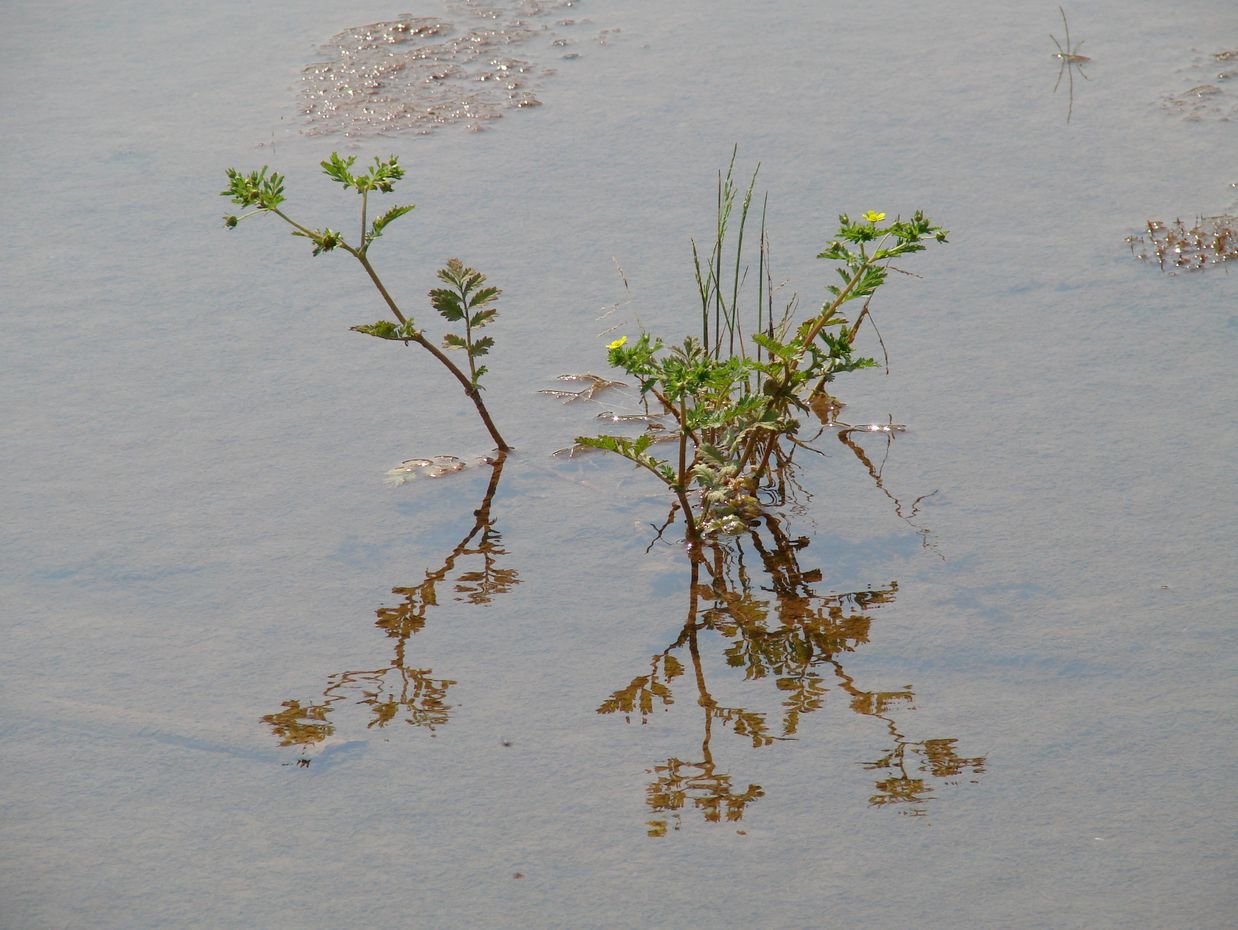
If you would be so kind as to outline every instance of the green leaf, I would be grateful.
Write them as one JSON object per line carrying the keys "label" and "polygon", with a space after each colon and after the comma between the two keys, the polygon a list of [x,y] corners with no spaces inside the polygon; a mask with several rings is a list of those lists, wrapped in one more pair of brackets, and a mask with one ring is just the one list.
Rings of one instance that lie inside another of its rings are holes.
{"label": "green leaf", "polygon": [[449,349],[467,349],[467,344],[464,337],[450,333],[443,336],[443,347]]}
{"label": "green leaf", "polygon": [[276,172],[267,175],[268,167],[264,166],[259,170],[244,175],[232,168],[225,170],[229,181],[229,187],[221,192],[221,196],[229,197],[232,202],[244,207],[256,207],[262,210],[275,210],[283,201],[284,177]]}
{"label": "green leaf", "polygon": [[494,339],[490,337],[483,337],[473,342],[470,352],[471,357],[479,357],[487,354],[494,344]]}
{"label": "green leaf", "polygon": [[498,308],[488,308],[480,311],[471,318],[471,326],[474,328],[479,328],[485,325],[497,316]]}
{"label": "green leaf", "polygon": [[359,193],[372,190],[389,193],[394,189],[394,182],[404,177],[404,170],[398,165],[398,156],[392,155],[385,161],[375,156],[373,165],[368,169],[366,174],[358,177],[356,186]]}
{"label": "green leaf", "polygon": [[328,160],[320,163],[323,170],[327,176],[348,188],[356,186],[356,178],[349,172],[357,157],[353,155],[343,159],[337,153],[333,152]]}
{"label": "green leaf", "polygon": [[[472,297],[470,304],[471,308],[478,307],[491,302],[497,298],[501,292],[497,287],[492,286],[479,289]],[[478,274],[479,284],[485,280],[484,276]]]}
{"label": "green leaf", "polygon": [[794,359],[801,352],[801,347],[793,343],[789,345],[781,343],[764,333],[755,333],[752,337],[753,341],[767,350],[772,356],[786,360]]}
{"label": "green leaf", "polygon": [[430,290],[429,295],[432,305],[448,322],[455,322],[463,319],[465,312],[461,304],[460,295],[454,291],[440,288]]}
{"label": "green leaf", "polygon": [[291,235],[310,239],[314,244],[312,255],[316,256],[324,252],[333,250],[344,243],[342,234],[329,228],[325,228],[321,230],[306,232],[294,229]]}
{"label": "green leaf", "polygon": [[399,339],[400,335],[396,325],[392,321],[383,320],[372,324],[358,325],[350,327],[351,331],[362,333],[389,340]]}
{"label": "green leaf", "polygon": [[625,437],[606,435],[594,437],[577,437],[575,442],[584,446],[612,452],[622,456],[652,472],[670,487],[676,483],[676,475],[674,469],[665,462],[649,455],[644,451],[653,443],[653,436],[645,433],[635,440]]}
{"label": "green leaf", "polygon": [[461,261],[456,258],[450,258],[445,267],[437,271],[437,277],[445,283],[452,285],[459,289],[463,289],[463,281],[467,274],[472,269],[466,269]]}
{"label": "green leaf", "polygon": [[368,238],[372,240],[381,236],[385,228],[392,222],[402,216],[410,212],[415,208],[414,205],[408,205],[394,207],[381,216],[375,219],[372,224],[370,233]]}

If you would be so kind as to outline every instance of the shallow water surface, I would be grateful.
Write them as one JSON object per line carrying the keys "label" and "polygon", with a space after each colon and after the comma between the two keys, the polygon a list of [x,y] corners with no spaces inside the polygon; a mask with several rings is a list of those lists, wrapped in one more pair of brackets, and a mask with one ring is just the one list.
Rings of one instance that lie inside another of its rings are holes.
{"label": "shallow water surface", "polygon": [[[1217,55],[1238,47],[1238,18],[1229,0],[1193,3],[1189,18],[1159,2],[1082,1],[1065,10],[1088,75],[1054,91],[1061,23],[1055,4],[603,3],[245,4],[116,3],[89,9],[54,1],[5,15],[4,198],[19,234],[1,260],[4,485],[0,924],[6,928],[814,926],[1229,927],[1235,910],[1232,716],[1235,582],[1235,282],[1230,261],[1176,274],[1136,257],[1127,238],[1148,227],[1238,212],[1234,84]],[[829,276],[819,253],[841,212],[925,210],[952,240],[913,258],[873,305],[891,366],[838,379],[839,421],[907,430],[826,430],[771,518],[694,564],[665,528],[669,500],[616,458],[553,454],[639,410],[631,385],[572,400],[563,372],[606,374],[604,345],[641,324],[669,336],[691,328],[695,296],[689,239],[710,240],[715,174],[737,144],[742,171],[761,163],[776,280],[814,307]],[[397,153],[410,172],[395,199],[418,207],[375,244],[370,258],[423,323],[434,269],[457,255],[503,289],[486,399],[515,452],[498,459],[455,383],[412,350],[349,332],[384,311],[346,255],[319,256],[262,217],[224,230],[223,169],[271,165],[286,173],[290,213],[351,231],[356,201],[319,176],[331,148],[360,158]],[[329,135],[304,112],[305,69],[323,65],[323,46],[368,24],[440,21],[467,35],[487,10],[540,31],[511,58],[536,64],[538,107],[504,109],[477,134],[463,118]],[[1180,107],[1169,102],[1205,82],[1219,89]],[[582,34],[571,60],[553,41]]]}

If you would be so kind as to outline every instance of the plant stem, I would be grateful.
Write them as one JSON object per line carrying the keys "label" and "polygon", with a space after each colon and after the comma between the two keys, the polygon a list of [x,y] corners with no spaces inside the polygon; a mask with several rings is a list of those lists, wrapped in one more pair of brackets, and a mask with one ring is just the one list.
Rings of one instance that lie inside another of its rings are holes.
{"label": "plant stem", "polygon": [[420,333],[417,333],[404,342],[414,341],[429,352],[452,372],[462,386],[466,395],[471,399],[498,449],[503,452],[511,451],[512,447],[505,442],[495,426],[482,400],[480,390],[472,385],[467,375],[446,356],[443,352]]}
{"label": "plant stem", "polygon": [[692,440],[694,444],[699,445],[700,441],[696,434],[686,424],[686,419],[682,418],[680,412],[668,398],[660,391],[655,387],[651,387],[650,390],[664,407],[680,424],[681,429],[687,432],[687,434]]}
{"label": "plant stem", "polygon": [[476,367],[473,352],[473,346],[471,336],[471,326],[472,318],[469,312],[468,298],[461,286],[461,305],[464,310],[464,320],[466,328],[465,340],[466,342],[466,352],[468,360],[471,383],[476,385],[477,379]]}
{"label": "plant stem", "polygon": [[[506,443],[496,428],[482,399],[480,391],[469,377],[442,352],[419,332],[403,340],[407,346],[410,341],[415,342],[429,352],[451,372],[461,384],[466,395],[472,400],[485,426],[500,452],[508,452],[513,448]],[[338,246],[353,256],[362,266],[393,315],[402,325],[407,323],[407,318],[401,311],[369,261],[366,253],[368,246],[366,239],[367,195],[363,190],[361,212],[361,238],[359,246],[352,246],[341,239]],[[312,241],[321,242],[319,234],[294,220],[277,207],[265,206],[261,208],[277,216]],[[471,327],[466,314],[466,331],[469,347],[470,371],[476,376],[471,351]]]}
{"label": "plant stem", "polygon": [[[854,274],[832,302],[814,318],[802,342],[803,346],[807,347],[812,343],[834,313],[846,300],[864,273],[870,266],[872,262],[865,262]],[[798,368],[798,359],[785,361],[783,371],[777,382],[769,393],[771,400],[778,399],[785,391],[793,371]],[[743,474],[755,452],[758,434],[754,432],[746,445],[739,462],[738,474]]]}
{"label": "plant stem", "polygon": [[681,398],[680,416],[681,426],[679,439],[678,460],[678,481],[681,486],[686,485],[686,451],[687,441],[686,410],[686,398]]}
{"label": "plant stem", "polygon": [[680,485],[676,485],[673,489],[679,500],[684,513],[686,524],[686,537],[690,545],[694,545],[700,542],[699,533],[693,512],[686,495],[685,489]]}
{"label": "plant stem", "polygon": [[[402,324],[407,322],[406,318],[400,310],[374,269],[366,256],[359,251],[345,246],[348,250],[359,262],[365,270],[386,304],[398,321]],[[448,360],[447,365],[454,367]]]}
{"label": "plant stem", "polygon": [[311,230],[293,220],[277,208],[262,208],[269,209],[271,213],[276,215],[295,228],[312,240],[316,238],[316,234]]}
{"label": "plant stem", "polygon": [[753,475],[758,483],[761,481],[761,477],[765,474],[771,454],[778,448],[778,437],[770,437],[768,442],[760,464]]}
{"label": "plant stem", "polygon": [[[461,384],[465,393],[473,402],[484,424],[500,451],[509,451],[512,447],[507,444],[497,430],[482,400],[479,390],[473,385],[468,376],[440,350],[423,336],[419,331],[405,341],[406,345],[409,341],[415,342],[429,352],[449,370]],[[387,290],[366,256],[358,251],[346,246],[361,264],[391,311],[401,324],[405,323],[406,319]]]}

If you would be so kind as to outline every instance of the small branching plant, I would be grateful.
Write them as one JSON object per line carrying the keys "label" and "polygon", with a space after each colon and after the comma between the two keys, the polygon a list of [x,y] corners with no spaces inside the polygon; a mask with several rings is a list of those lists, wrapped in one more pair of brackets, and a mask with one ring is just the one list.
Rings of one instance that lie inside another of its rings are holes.
{"label": "small branching plant", "polygon": [[314,255],[342,249],[360,262],[394,319],[351,327],[355,331],[384,339],[416,344],[434,356],[455,377],[474,406],[500,452],[510,449],[496,428],[482,398],[480,380],[487,370],[476,361],[488,353],[494,342],[490,336],[477,336],[477,331],[495,319],[499,289],[485,285],[486,277],[453,257],[437,275],[447,287],[432,289],[429,294],[432,307],[451,324],[463,323],[463,333],[448,333],[443,340],[443,348],[464,350],[467,360],[467,371],[461,368],[415,324],[413,317],[398,306],[368,258],[369,249],[391,223],[415,209],[413,205],[395,206],[370,221],[368,214],[370,193],[392,193],[396,182],[404,178],[404,170],[394,155],[385,160],[375,157],[372,166],[358,174],[353,171],[355,156],[344,158],[335,153],[320,165],[330,179],[360,194],[360,222],[356,240],[349,242],[342,232],[327,227],[315,228],[301,224],[284,212],[284,176],[264,168],[246,174],[230,168],[227,172],[229,187],[221,193],[249,213],[225,216],[225,225],[230,228],[255,215],[272,214],[292,227],[292,234],[310,241]]}
{"label": "small branching plant", "polygon": [[[647,432],[635,438],[612,435],[577,438],[579,444],[619,454],[656,476],[677,498],[690,542],[710,535],[742,533],[762,509],[756,491],[771,481],[771,472],[784,466],[798,440],[799,416],[830,400],[827,387],[838,374],[876,365],[875,360],[852,351],[875,294],[885,282],[894,260],[924,249],[926,240],[946,241],[946,231],[932,224],[922,213],[887,223],[885,213],[867,212],[858,220],[840,215],[838,231],[817,258],[833,262],[841,283],[828,286],[829,299],[810,317],[797,322],[795,298],[776,314],[772,281],[768,276],[763,218],[759,249],[757,309],[750,332],[745,334],[739,306],[743,278],[743,232],[752,198],[752,184],[743,198],[734,267],[723,256],[728,224],[739,192],[730,173],[719,181],[717,242],[704,263],[693,246],[701,303],[701,334],[671,346],[647,332],[614,340],[608,347],[608,362],[637,380],[646,411],[655,406],[669,427],[659,433]],[[654,455],[655,444],[674,443],[674,451],[664,456]],[[849,305],[859,308],[852,316],[843,312]]]}

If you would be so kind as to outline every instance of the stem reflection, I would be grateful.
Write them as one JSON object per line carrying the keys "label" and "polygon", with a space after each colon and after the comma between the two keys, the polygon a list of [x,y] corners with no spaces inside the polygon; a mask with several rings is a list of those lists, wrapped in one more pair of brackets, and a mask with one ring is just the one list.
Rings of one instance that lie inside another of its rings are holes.
{"label": "stem reflection", "polygon": [[[875,807],[896,806],[905,813],[922,817],[941,784],[953,784],[984,772],[985,758],[959,756],[952,738],[913,739],[897,721],[903,712],[915,709],[911,686],[894,691],[865,691],[844,668],[845,657],[869,642],[875,609],[895,601],[898,583],[847,593],[819,593],[822,571],[803,568],[798,559],[810,540],[792,535],[780,520],[768,514],[732,543],[713,542],[691,549],[687,617],[675,640],[649,660],[648,670],[600,704],[598,714],[619,714],[648,724],[656,709],[668,710],[675,702],[675,689],[687,686],[701,712],[700,750],[653,765],[646,791],[649,835],[658,837],[681,827],[683,813],[696,810],[706,822],[740,822],[752,804],[766,795],[763,786],[734,778],[716,759],[711,744],[716,730],[729,730],[759,750],[798,738],[804,717],[821,709],[831,687],[847,695],[852,712],[881,721],[888,741],[876,759],[862,764],[879,775],[868,803]],[[725,704],[715,698],[706,680],[711,650],[748,683],[766,682],[782,703],[774,713]]]}
{"label": "stem reflection", "polygon": [[[509,591],[521,581],[516,570],[499,566],[499,560],[508,554],[491,512],[506,457],[502,452],[490,461],[491,477],[472,526],[439,567],[426,572],[424,579],[415,585],[391,589],[403,599],[396,606],[377,608],[375,625],[394,641],[391,661],[378,668],[337,672],[329,676],[319,701],[286,700],[282,704],[283,710],[262,717],[282,746],[298,746],[306,751],[333,736],[336,728],[330,717],[337,703],[353,698],[353,703],[366,706],[371,716],[366,728],[384,727],[402,714],[404,722],[433,732],[448,722],[452,708],[446,697],[455,680],[433,677],[433,669],[418,667],[421,663],[407,655],[410,639],[425,627],[429,609],[438,605],[440,585],[450,584],[456,600],[478,605],[488,604],[495,597]],[[303,758],[298,764],[309,765]]]}

